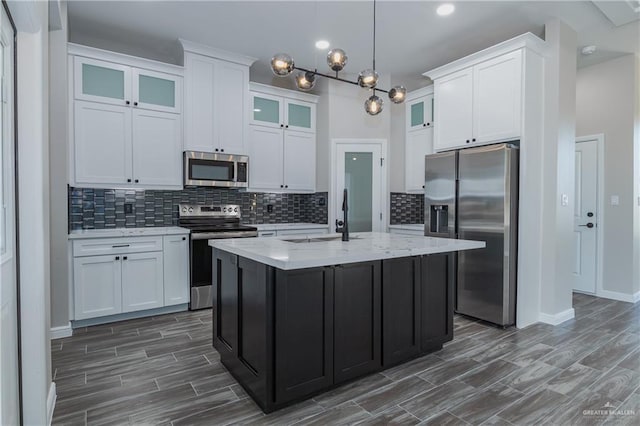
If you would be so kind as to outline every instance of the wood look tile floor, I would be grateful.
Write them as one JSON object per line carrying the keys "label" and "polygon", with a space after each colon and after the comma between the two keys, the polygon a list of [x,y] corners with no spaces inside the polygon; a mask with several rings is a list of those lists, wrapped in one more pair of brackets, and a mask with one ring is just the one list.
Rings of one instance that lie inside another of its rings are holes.
{"label": "wood look tile floor", "polygon": [[440,351],[359,380],[272,414],[264,415],[221,364],[217,353],[211,346],[211,310],[187,312],[97,326],[76,330],[73,337],[51,341],[52,361],[58,397],[53,424],[84,425],[158,424],[167,425],[351,425],[355,424],[496,425],[556,424],[561,425],[640,425],[640,305],[574,294],[576,318],[555,327],[539,323],[520,330],[512,329],[502,330],[459,316],[455,317],[455,338]]}

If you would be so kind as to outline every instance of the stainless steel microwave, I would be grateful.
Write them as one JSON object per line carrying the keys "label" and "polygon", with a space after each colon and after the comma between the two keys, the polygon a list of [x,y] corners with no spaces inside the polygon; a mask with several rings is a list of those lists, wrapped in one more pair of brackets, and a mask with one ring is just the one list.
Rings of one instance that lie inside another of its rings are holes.
{"label": "stainless steel microwave", "polygon": [[248,186],[248,156],[200,152],[194,151],[184,151],[184,186],[204,186],[225,187],[240,188]]}

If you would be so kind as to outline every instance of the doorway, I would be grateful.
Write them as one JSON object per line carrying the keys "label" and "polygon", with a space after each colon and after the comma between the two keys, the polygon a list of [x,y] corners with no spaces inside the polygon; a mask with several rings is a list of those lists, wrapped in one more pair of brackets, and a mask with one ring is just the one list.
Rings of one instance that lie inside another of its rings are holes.
{"label": "doorway", "polygon": [[15,155],[16,151],[14,121],[15,114],[14,91],[14,30],[5,9],[0,7],[1,14],[0,21],[0,180],[0,354],[0,424],[21,424],[20,404],[21,398],[20,392],[19,343],[18,276],[16,218],[16,190]]}
{"label": "doorway", "polygon": [[330,228],[334,228],[336,220],[344,220],[342,208],[343,204],[343,191],[347,188],[348,198],[348,219],[350,232],[385,232],[387,204],[386,183],[386,165],[385,161],[386,147],[386,140],[370,139],[357,140],[351,139],[337,139],[332,144],[331,179],[332,180],[329,211]]}
{"label": "doorway", "polygon": [[596,295],[599,287],[599,280],[598,275],[601,270],[600,258],[601,228],[602,221],[600,203],[601,185],[599,176],[601,160],[603,138],[599,136],[577,138],[576,140],[575,157],[575,170],[574,243],[573,291]]}

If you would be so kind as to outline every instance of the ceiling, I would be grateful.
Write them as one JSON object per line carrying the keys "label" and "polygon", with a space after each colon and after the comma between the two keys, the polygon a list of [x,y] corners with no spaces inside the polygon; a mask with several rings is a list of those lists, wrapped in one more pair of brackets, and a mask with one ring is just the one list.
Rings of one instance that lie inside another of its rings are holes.
{"label": "ceiling", "polygon": [[[373,9],[371,1],[154,1],[101,1],[71,0],[68,4],[70,41],[173,63],[181,63],[182,50],[176,39],[182,38],[258,58],[251,71],[253,79],[259,81],[271,78],[268,63],[273,53],[284,52],[291,54],[299,66],[327,71],[324,52],[313,47],[316,40],[325,39],[346,51],[349,59],[346,70],[354,73],[371,66]],[[402,82],[410,89],[425,86],[426,80],[420,75],[428,70],[528,31],[543,38],[545,22],[558,17],[578,33],[578,49],[587,45],[597,45],[597,52],[590,56],[578,55],[578,67],[585,66],[627,54],[640,52],[640,22],[636,20],[617,26],[591,1],[466,1],[455,1],[456,11],[448,17],[439,17],[434,10],[443,2],[378,0],[377,9],[377,38],[376,67],[381,74],[388,73],[393,84]]]}

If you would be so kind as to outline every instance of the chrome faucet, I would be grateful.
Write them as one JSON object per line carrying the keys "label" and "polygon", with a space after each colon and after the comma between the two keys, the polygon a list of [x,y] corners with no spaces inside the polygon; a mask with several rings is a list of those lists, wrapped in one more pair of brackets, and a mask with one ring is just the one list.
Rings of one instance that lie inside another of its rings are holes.
{"label": "chrome faucet", "polygon": [[347,194],[347,190],[345,187],[343,194],[343,199],[342,208],[344,221],[340,221],[336,219],[336,233],[342,233],[342,241],[349,241],[348,218],[348,207]]}

